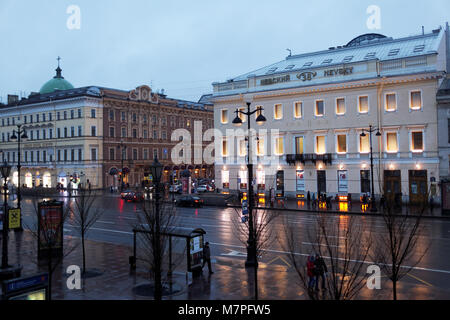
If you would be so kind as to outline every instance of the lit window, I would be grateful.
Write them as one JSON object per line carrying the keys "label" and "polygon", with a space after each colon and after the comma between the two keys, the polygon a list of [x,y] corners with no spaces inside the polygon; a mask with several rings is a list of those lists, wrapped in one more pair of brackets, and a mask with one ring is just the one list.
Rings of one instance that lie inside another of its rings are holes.
{"label": "lit window", "polygon": [[257,141],[257,155],[259,156],[263,156],[264,154],[264,140],[263,138],[259,138]]}
{"label": "lit window", "polygon": [[411,151],[414,152],[423,152],[423,132],[421,131],[417,131],[419,132],[412,132],[411,135]]}
{"label": "lit window", "polygon": [[274,119],[279,120],[283,118],[283,115],[282,104],[276,104],[274,107]]}
{"label": "lit window", "polygon": [[387,111],[395,111],[397,110],[397,106],[396,95],[395,93],[389,93],[391,94],[386,94],[385,109]]}
{"label": "lit window", "polygon": [[360,96],[358,100],[358,109],[359,113],[368,113],[369,109],[369,105],[368,96]]}
{"label": "lit window", "polygon": [[410,108],[413,110],[420,110],[422,107],[422,102],[421,91],[414,91],[410,93]]}
{"label": "lit window", "polygon": [[224,109],[222,110],[221,111],[221,123],[223,124],[227,124],[228,122],[228,110]]}
{"label": "lit window", "polygon": [[302,102],[295,102],[294,105],[294,117],[297,118],[302,118]]}
{"label": "lit window", "polygon": [[324,154],[326,153],[325,136],[317,136],[316,139],[316,154]]}
{"label": "lit window", "polygon": [[263,106],[257,106],[256,109],[257,110],[256,113],[256,117],[257,117],[263,114],[262,107]]}
{"label": "lit window", "polygon": [[370,149],[369,135],[367,134],[363,137],[360,136],[360,153],[364,154],[369,153]]}
{"label": "lit window", "polygon": [[324,114],[324,101],[322,100],[318,100],[316,101],[315,114],[317,116],[323,116]]}
{"label": "lit window", "polygon": [[346,153],[347,151],[347,145],[346,136],[345,134],[343,135],[338,135],[337,138],[337,153]]}
{"label": "lit window", "polygon": [[284,138],[282,137],[277,137],[275,140],[275,155],[283,155],[284,153]]}
{"label": "lit window", "polygon": [[398,148],[397,133],[395,132],[388,132],[386,135],[386,144],[387,152],[392,153],[398,152]]}
{"label": "lit window", "polygon": [[224,157],[228,156],[228,143],[226,139],[227,138],[223,138],[222,143],[222,156]]}
{"label": "lit window", "polygon": [[242,112],[240,112],[238,114],[238,116],[241,120],[242,122],[246,122],[246,116],[244,114],[240,113],[243,112],[245,112],[245,108],[238,108],[240,109],[238,110]]}
{"label": "lit window", "polygon": [[336,99],[336,114],[339,115],[344,115],[346,111],[345,100],[344,98],[340,98]]}
{"label": "lit window", "polygon": [[303,154],[303,147],[304,137],[295,137],[295,150],[296,154]]}

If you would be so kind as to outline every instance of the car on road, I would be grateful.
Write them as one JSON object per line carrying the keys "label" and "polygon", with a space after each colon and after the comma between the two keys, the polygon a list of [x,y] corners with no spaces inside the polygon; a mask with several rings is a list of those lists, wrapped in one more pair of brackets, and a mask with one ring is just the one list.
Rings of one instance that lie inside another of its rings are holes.
{"label": "car on road", "polygon": [[193,196],[184,196],[174,201],[178,206],[187,207],[202,207],[204,203],[203,199]]}
{"label": "car on road", "polygon": [[182,186],[180,185],[173,185],[169,187],[169,192],[172,193],[177,193],[181,194],[182,190]]}
{"label": "car on road", "polygon": [[124,199],[125,199],[125,197],[129,194],[133,192],[130,190],[124,190],[126,191],[122,191],[121,194],[121,198]]}
{"label": "car on road", "polygon": [[209,191],[208,188],[208,186],[206,185],[201,185],[199,186],[198,186],[196,190],[197,190],[198,193],[204,193],[208,191]]}
{"label": "car on road", "polygon": [[125,200],[128,202],[140,202],[144,200],[144,194],[141,192],[131,192],[125,196]]}

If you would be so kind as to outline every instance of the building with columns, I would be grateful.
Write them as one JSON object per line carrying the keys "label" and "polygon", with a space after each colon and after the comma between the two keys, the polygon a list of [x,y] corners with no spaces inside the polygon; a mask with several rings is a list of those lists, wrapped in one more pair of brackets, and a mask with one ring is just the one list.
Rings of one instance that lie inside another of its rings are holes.
{"label": "building with columns", "polygon": [[22,141],[20,154],[21,166],[20,185],[29,188],[40,186],[47,188],[54,188],[59,184],[76,189],[82,184],[90,183],[92,188],[103,188],[118,184],[118,174],[122,171],[121,162],[121,149],[117,148],[123,141],[124,149],[124,182],[136,186],[149,179],[149,166],[156,154],[165,167],[165,181],[170,181],[169,177],[177,179],[181,170],[189,170],[194,178],[214,178],[213,164],[197,163],[184,157],[182,162],[172,163],[171,151],[176,142],[171,142],[171,133],[178,128],[184,128],[193,135],[195,125],[199,126],[201,135],[206,130],[213,127],[213,115],[212,108],[208,102],[201,103],[172,99],[161,93],[153,93],[149,87],[145,86],[129,91],[92,86],[76,88],[62,76],[62,71],[58,63],[55,77],[45,83],[39,91],[21,99],[17,96],[9,95],[7,105],[0,104],[0,115],[1,161],[7,161],[12,167],[12,183],[18,186],[18,141],[10,138],[20,129],[25,131],[28,138]]}
{"label": "building with columns", "polygon": [[374,193],[379,196],[384,189],[388,197],[402,195],[403,200],[413,202],[426,198],[430,191],[436,200],[439,196],[438,187],[440,172],[440,162],[438,142],[438,117],[436,96],[448,70],[446,48],[450,38],[448,26],[429,33],[396,39],[377,34],[366,34],[355,38],[345,45],[322,51],[288,56],[284,60],[226,81],[213,83],[214,126],[222,132],[222,141],[217,143],[216,177],[217,185],[226,191],[246,189],[246,131],[231,131],[236,108],[246,108],[246,102],[251,102],[252,110],[262,106],[267,122],[261,126],[255,124],[255,115],[250,120],[253,131],[251,141],[255,180],[254,187],[261,194],[273,188],[277,195],[301,198],[310,193],[326,193],[330,195],[350,195],[354,199],[371,192],[370,151],[370,136],[366,131],[373,128],[372,145],[374,164]]}

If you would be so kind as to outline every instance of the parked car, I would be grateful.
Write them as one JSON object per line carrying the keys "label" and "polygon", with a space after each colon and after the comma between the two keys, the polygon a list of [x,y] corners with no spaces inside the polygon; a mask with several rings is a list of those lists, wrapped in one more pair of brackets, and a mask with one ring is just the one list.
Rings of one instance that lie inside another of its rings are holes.
{"label": "parked car", "polygon": [[203,206],[204,202],[203,200],[198,197],[192,196],[184,196],[174,201],[176,202],[178,206],[189,207],[199,207]]}
{"label": "parked car", "polygon": [[140,202],[144,200],[144,194],[141,192],[130,192],[125,196],[125,200],[128,202]]}
{"label": "parked car", "polygon": [[182,186],[180,185],[173,185],[169,187],[169,192],[172,193],[177,193],[181,194],[182,192]]}
{"label": "parked car", "polygon": [[203,191],[203,193],[208,191],[208,186],[206,185],[201,185],[199,186],[198,186],[196,190],[197,190],[198,193],[202,193]]}
{"label": "parked car", "polygon": [[126,191],[122,191],[121,194],[121,198],[124,199],[125,199],[125,197],[129,194],[133,192],[130,190],[124,190]]}

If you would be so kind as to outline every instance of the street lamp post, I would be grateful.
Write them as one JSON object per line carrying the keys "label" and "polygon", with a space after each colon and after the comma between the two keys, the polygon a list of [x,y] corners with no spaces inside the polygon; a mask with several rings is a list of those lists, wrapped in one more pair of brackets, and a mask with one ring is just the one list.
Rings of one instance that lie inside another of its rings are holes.
{"label": "street lamp post", "polygon": [[243,122],[239,115],[240,114],[247,116],[248,133],[247,142],[247,157],[248,191],[248,198],[249,228],[249,234],[247,250],[247,259],[245,265],[247,267],[257,267],[258,263],[257,261],[256,242],[254,231],[253,210],[253,174],[253,166],[251,154],[251,150],[250,145],[251,145],[250,132],[251,127],[250,122],[250,116],[258,112],[260,113],[256,119],[256,124],[261,125],[266,122],[266,118],[262,114],[262,107],[258,107],[255,111],[250,111],[251,102],[247,102],[247,112],[236,109],[236,117],[233,121],[234,126],[241,126]]}
{"label": "street lamp post", "polygon": [[155,273],[155,299],[160,300],[162,296],[161,271],[161,258],[160,223],[160,197],[161,199],[160,190],[160,184],[163,168],[163,166],[158,160],[156,155],[154,161],[150,167],[154,185],[155,185],[155,231],[154,229],[155,235]]}
{"label": "street lamp post", "polygon": [[371,195],[370,200],[371,212],[377,212],[376,203],[375,204],[374,185],[374,180],[373,159],[373,152],[372,137],[372,133],[376,132],[376,136],[380,138],[381,134],[379,130],[379,128],[373,128],[372,125],[369,125],[369,130],[365,129],[362,129],[361,137],[365,137],[366,133],[365,132],[369,133],[370,148],[371,176]]}
{"label": "street lamp post", "polygon": [[123,187],[124,163],[124,152],[125,152],[127,147],[124,145],[124,141],[122,139],[120,143],[117,147],[120,151],[121,149],[121,176],[120,174],[121,179],[120,184],[120,188],[121,192],[123,191]]}
{"label": "street lamp post", "polygon": [[7,195],[8,190],[7,181],[10,175],[11,171],[11,166],[9,166],[5,160],[2,166],[0,167],[1,175],[4,181],[3,188],[3,219],[2,242],[2,260],[0,272],[0,280],[10,279],[16,277],[20,276],[21,267],[10,266],[8,262],[8,235],[9,227]]}
{"label": "street lamp post", "polygon": [[[17,193],[17,207],[21,210],[21,178],[21,148],[20,148],[22,140],[24,140],[28,139],[25,129],[22,129],[22,125],[21,124],[17,124],[17,137],[16,135],[16,131],[14,130],[13,129],[13,134],[10,139],[13,141],[17,140],[18,146],[18,162],[17,166],[18,174],[18,181],[17,186],[18,184]],[[16,230],[20,231],[23,231],[22,224],[20,224],[20,228]],[[20,216],[22,217],[22,213]]]}

